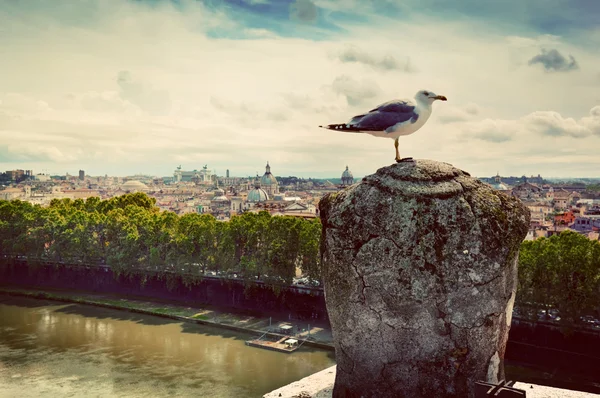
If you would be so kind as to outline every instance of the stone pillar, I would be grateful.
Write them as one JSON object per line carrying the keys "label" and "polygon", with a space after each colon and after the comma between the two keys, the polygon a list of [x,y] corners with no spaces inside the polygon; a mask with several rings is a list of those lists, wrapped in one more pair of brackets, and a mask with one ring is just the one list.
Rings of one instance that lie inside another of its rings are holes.
{"label": "stone pillar", "polygon": [[425,160],[418,160],[385,167],[345,190],[325,197],[319,205],[323,224],[322,249],[326,302],[335,342],[337,371],[333,397],[473,397],[473,383],[479,380],[495,382],[504,377],[503,361],[516,291],[518,250],[529,226],[530,212],[518,199],[507,196],[448,164]]}

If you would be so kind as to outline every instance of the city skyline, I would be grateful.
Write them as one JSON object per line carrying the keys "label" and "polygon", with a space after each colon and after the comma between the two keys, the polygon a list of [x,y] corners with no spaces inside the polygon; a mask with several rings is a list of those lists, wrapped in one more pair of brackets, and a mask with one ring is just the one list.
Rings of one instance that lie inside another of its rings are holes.
{"label": "city skyline", "polygon": [[343,121],[392,98],[411,98],[418,89],[429,89],[448,97],[448,103],[435,104],[430,122],[416,134],[399,140],[402,155],[444,161],[478,176],[538,174],[551,177],[598,177],[600,132],[600,55],[593,50],[600,45],[600,29],[594,24],[600,5],[588,1],[520,2],[515,0],[494,4],[465,0],[448,4],[435,0],[403,2],[403,7],[390,2],[307,0],[273,2],[268,0],[204,1],[89,1],[84,3],[2,2],[0,13],[0,171],[21,168],[75,175],[82,168],[89,175],[171,175],[177,164],[191,170],[207,164],[223,176],[228,168],[236,176],[254,176],[269,160],[275,175],[322,178],[339,176],[348,164],[355,176],[368,175],[393,162],[387,140],[320,130],[317,125],[333,121]]}

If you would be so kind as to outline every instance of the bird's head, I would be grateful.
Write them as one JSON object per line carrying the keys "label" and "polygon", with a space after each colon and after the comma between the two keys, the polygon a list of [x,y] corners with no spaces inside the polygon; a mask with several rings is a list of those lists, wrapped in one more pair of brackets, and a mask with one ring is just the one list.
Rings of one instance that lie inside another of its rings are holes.
{"label": "bird's head", "polygon": [[442,95],[438,95],[431,91],[427,90],[421,90],[415,95],[416,100],[425,104],[430,104],[434,102],[436,100],[447,101],[446,97]]}

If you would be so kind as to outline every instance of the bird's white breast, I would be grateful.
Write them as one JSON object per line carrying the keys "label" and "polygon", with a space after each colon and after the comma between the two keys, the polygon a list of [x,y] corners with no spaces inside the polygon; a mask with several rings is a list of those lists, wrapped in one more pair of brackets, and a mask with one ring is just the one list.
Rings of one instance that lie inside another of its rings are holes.
{"label": "bird's white breast", "polygon": [[410,121],[402,123],[398,123],[393,127],[390,130],[389,136],[394,139],[400,136],[410,135],[420,129],[427,121],[431,114],[431,107],[420,107],[415,110],[419,116],[416,122],[412,123]]}

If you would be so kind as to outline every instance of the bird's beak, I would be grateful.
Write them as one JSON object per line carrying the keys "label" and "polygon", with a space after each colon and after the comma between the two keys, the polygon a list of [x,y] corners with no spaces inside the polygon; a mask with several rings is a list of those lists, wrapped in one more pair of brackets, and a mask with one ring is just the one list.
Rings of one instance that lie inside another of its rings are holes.
{"label": "bird's beak", "polygon": [[439,96],[435,96],[434,99],[436,100],[447,101],[447,98],[446,97],[442,95],[437,95]]}

